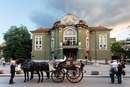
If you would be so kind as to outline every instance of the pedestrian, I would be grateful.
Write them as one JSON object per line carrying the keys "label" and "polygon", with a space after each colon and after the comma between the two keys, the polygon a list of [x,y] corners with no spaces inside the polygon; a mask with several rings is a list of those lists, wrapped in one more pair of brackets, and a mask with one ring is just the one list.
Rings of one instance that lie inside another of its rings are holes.
{"label": "pedestrian", "polygon": [[2,65],[5,66],[6,62],[5,63],[5,58],[3,57],[2,56],[1,61]]}
{"label": "pedestrian", "polygon": [[85,65],[81,59],[80,61],[81,65],[80,69],[81,67],[81,70],[82,72]]}
{"label": "pedestrian", "polygon": [[110,73],[111,83],[114,83],[115,81],[115,76],[117,72],[117,69],[118,65],[117,60],[112,60],[111,64]]}
{"label": "pedestrian", "polygon": [[4,59],[3,61],[3,65],[5,68],[6,63]]}
{"label": "pedestrian", "polygon": [[122,74],[125,76],[126,75],[125,70],[124,70],[126,66],[125,67],[125,62],[123,60],[121,63],[123,70],[122,69]]}
{"label": "pedestrian", "polygon": [[123,67],[121,63],[119,63],[117,68],[118,70],[117,69],[117,74],[118,84],[121,84],[122,82],[122,77],[123,71]]}
{"label": "pedestrian", "polygon": [[87,65],[88,60],[87,56],[85,56],[86,64]]}
{"label": "pedestrian", "polygon": [[15,74],[15,70],[16,64],[14,60],[11,61],[10,70],[11,76],[10,77],[9,84],[14,84],[16,82],[13,81]]}

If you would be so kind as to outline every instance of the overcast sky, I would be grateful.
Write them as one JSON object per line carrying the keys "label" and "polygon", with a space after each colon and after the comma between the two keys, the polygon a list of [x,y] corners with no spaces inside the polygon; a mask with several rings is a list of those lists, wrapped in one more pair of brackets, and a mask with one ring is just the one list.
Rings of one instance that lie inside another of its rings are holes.
{"label": "overcast sky", "polygon": [[20,26],[21,24],[27,26],[29,30],[33,30],[39,27],[52,27],[53,23],[61,18],[68,13],[70,13],[76,15],[84,20],[85,20],[89,27],[90,26],[104,25],[114,29],[113,30],[111,33],[111,37],[115,37],[119,40],[121,39],[125,39],[130,36],[128,35],[130,31],[130,22],[130,0],[0,0],[0,42],[4,41],[3,40],[3,33],[5,33],[9,28],[9,27],[13,25]]}

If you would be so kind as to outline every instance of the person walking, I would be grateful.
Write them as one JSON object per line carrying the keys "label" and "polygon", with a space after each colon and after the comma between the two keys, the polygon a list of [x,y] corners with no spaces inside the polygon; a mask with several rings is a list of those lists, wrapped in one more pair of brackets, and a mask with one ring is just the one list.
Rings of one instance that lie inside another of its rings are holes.
{"label": "person walking", "polygon": [[121,84],[122,82],[122,77],[123,71],[123,67],[121,63],[119,63],[117,67],[117,74],[118,84]]}
{"label": "person walking", "polygon": [[82,72],[85,65],[81,59],[80,61],[81,65],[80,69]]}
{"label": "person walking", "polygon": [[112,60],[110,71],[110,76],[112,85],[115,81],[115,76],[117,72],[117,67],[118,65],[117,60]]}
{"label": "person walking", "polygon": [[10,70],[11,76],[10,77],[9,84],[14,84],[16,82],[13,81],[15,74],[15,70],[16,64],[14,60],[11,61]]}
{"label": "person walking", "polygon": [[121,62],[121,63],[123,70],[122,71],[122,75],[125,76],[126,75],[125,68],[126,66],[124,61]]}

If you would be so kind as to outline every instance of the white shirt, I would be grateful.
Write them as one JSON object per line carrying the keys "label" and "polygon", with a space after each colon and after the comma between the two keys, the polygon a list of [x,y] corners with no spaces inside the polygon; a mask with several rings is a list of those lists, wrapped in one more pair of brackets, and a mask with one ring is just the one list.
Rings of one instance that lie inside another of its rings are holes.
{"label": "white shirt", "polygon": [[113,68],[117,68],[118,64],[116,61],[112,63],[111,66]]}

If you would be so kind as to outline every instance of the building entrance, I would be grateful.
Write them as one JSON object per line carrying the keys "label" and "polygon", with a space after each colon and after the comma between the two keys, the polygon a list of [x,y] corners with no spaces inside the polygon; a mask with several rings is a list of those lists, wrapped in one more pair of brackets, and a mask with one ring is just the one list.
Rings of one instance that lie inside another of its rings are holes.
{"label": "building entrance", "polygon": [[66,55],[66,59],[67,58],[77,59],[77,55],[78,49],[63,49],[63,53],[65,57]]}

